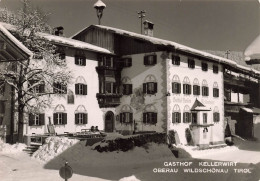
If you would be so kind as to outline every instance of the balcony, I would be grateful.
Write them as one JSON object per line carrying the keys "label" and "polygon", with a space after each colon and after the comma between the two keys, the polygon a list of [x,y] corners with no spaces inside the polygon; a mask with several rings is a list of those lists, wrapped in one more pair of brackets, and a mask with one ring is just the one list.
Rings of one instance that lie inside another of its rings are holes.
{"label": "balcony", "polygon": [[116,93],[97,93],[96,97],[97,97],[100,108],[115,107],[119,106],[120,104],[120,99],[122,96],[122,94]]}
{"label": "balcony", "polygon": [[224,76],[224,84],[231,86],[241,87],[244,88],[249,89],[251,85],[254,82],[249,80],[249,79],[243,77],[239,77],[225,73]]}

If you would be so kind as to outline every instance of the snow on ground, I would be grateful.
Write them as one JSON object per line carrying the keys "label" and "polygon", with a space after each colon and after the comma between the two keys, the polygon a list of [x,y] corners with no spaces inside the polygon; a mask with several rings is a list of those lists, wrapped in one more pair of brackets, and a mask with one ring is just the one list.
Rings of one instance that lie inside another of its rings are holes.
{"label": "snow on ground", "polygon": [[19,153],[23,151],[26,147],[26,145],[25,144],[17,143],[12,145],[5,143],[0,139],[0,153]]}

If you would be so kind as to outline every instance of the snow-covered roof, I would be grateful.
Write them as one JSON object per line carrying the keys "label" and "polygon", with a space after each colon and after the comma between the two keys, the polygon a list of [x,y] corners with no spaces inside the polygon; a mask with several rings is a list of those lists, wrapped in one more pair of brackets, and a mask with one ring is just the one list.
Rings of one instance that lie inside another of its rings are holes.
{"label": "snow-covered roof", "polygon": [[108,54],[113,54],[110,51],[104,48],[93,45],[85,42],[69,38],[53,35],[45,33],[40,33],[39,35],[44,38],[52,42],[65,46],[87,50],[93,51],[96,52]]}
{"label": "snow-covered roof", "polygon": [[95,8],[98,7],[106,7],[106,5],[100,0],[98,0],[94,5],[93,7]]}
{"label": "snow-covered roof", "polygon": [[252,59],[260,59],[260,34],[245,50],[244,52],[245,60],[248,61]]}
{"label": "snow-covered roof", "polygon": [[[140,34],[124,30],[106,26],[100,25],[91,25],[91,26],[80,31],[74,35],[73,34],[72,38],[89,28],[94,27],[110,31],[117,34],[143,40],[151,43],[156,45],[171,46],[178,50],[180,50],[189,53],[207,58],[223,64],[229,65],[234,68],[237,69],[252,73],[258,74],[259,77],[260,75],[260,71],[240,65],[234,61],[223,57],[218,56],[199,50],[190,47],[171,41],[153,37]],[[259,46],[260,44],[260,37],[259,39]]]}
{"label": "snow-covered roof", "polygon": [[[54,43],[56,43],[60,45],[76,48],[80,49],[93,51],[96,52],[108,54],[112,54],[110,51],[104,48],[93,45],[88,43],[70,38],[63,37],[49,34],[45,33],[39,33],[38,35]],[[7,31],[16,31],[16,27],[12,25],[0,22],[0,26],[1,24],[6,30],[10,35],[11,33]],[[20,44],[22,44],[21,41]]]}
{"label": "snow-covered roof", "polygon": [[191,111],[211,111],[211,109],[207,107],[199,101],[196,99],[191,109]]}
{"label": "snow-covered roof", "polygon": [[18,40],[2,25],[0,23],[0,31],[12,42],[20,49],[29,56],[31,56],[34,54],[26,47]]}

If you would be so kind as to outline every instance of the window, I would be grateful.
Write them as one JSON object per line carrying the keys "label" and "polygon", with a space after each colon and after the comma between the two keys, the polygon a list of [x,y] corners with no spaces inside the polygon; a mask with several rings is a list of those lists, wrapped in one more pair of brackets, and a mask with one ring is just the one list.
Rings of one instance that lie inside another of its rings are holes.
{"label": "window", "polygon": [[132,58],[122,58],[121,60],[120,58],[120,63],[122,67],[131,67],[132,65]]}
{"label": "window", "polygon": [[67,113],[64,113],[58,112],[53,114],[54,125],[63,125],[67,124]]}
{"label": "window", "polygon": [[75,116],[75,124],[87,124],[88,122],[88,114],[86,113],[76,113]]}
{"label": "window", "polygon": [[191,114],[192,118],[190,119],[192,119],[192,123],[195,124],[197,124],[197,113],[193,113]]}
{"label": "window", "polygon": [[181,93],[181,84],[178,76],[176,75],[173,76],[172,85],[172,93],[179,94]]}
{"label": "window", "polygon": [[105,82],[105,92],[108,93],[117,93],[117,84],[116,84],[112,82]]}
{"label": "window", "polygon": [[99,66],[112,67],[110,68],[114,67],[114,64],[113,57],[105,56],[100,56],[99,59]]}
{"label": "window", "polygon": [[208,86],[206,80],[203,80],[202,85],[202,96],[209,96]]}
{"label": "window", "polygon": [[156,94],[157,92],[157,83],[155,82],[147,82],[149,83],[144,83],[143,86],[143,93],[150,94]]}
{"label": "window", "polygon": [[79,83],[77,84],[75,84],[75,94],[78,95],[87,95],[87,85]]}
{"label": "window", "polygon": [[201,63],[202,71],[208,71],[208,64],[206,63]]}
{"label": "window", "polygon": [[56,84],[54,81],[53,86],[53,92],[59,94],[66,94],[67,92],[67,85],[62,83],[57,82]]}
{"label": "window", "polygon": [[86,66],[86,57],[80,56],[75,56],[75,64],[78,65],[82,66]]}
{"label": "window", "polygon": [[144,57],[144,65],[155,65],[157,62],[157,56],[155,55],[147,55],[145,56]]}
{"label": "window", "polygon": [[39,80],[29,80],[29,82],[28,87],[29,91],[36,93],[44,93],[45,91],[45,84]]}
{"label": "window", "polygon": [[173,109],[172,118],[172,123],[181,123],[181,118],[180,107],[178,105],[174,105]]}
{"label": "window", "polygon": [[183,81],[183,94],[185,94],[190,95],[191,93],[191,87],[190,82],[188,77],[185,77]]}
{"label": "window", "polygon": [[5,85],[4,81],[1,81],[0,79],[0,95],[4,95],[5,89]]}
{"label": "window", "polygon": [[129,112],[122,112],[124,113],[120,113],[120,123],[132,123],[133,121],[133,113]]}
{"label": "window", "polygon": [[29,126],[38,126],[45,125],[45,114],[29,114]]}
{"label": "window", "polygon": [[183,123],[190,123],[191,122],[191,118],[190,107],[186,105],[184,108],[183,117]]}
{"label": "window", "polygon": [[203,113],[203,124],[207,124],[207,113]]}
{"label": "window", "polygon": [[188,67],[194,69],[195,67],[195,61],[192,59],[188,59]]}
{"label": "window", "polygon": [[231,94],[232,90],[230,89],[225,89],[224,91],[225,97],[225,101],[231,101]]}
{"label": "window", "polygon": [[67,99],[67,103],[70,104],[74,104],[74,95],[72,91],[70,89],[68,92]]}
{"label": "window", "polygon": [[220,120],[220,116],[219,112],[214,112],[213,115],[213,121],[215,122],[219,122]]}
{"label": "window", "polygon": [[217,74],[219,70],[218,66],[217,65],[213,65],[213,73],[216,73]]}
{"label": "window", "polygon": [[0,114],[4,114],[5,112],[5,101],[1,100],[0,101]]}
{"label": "window", "polygon": [[200,86],[198,85],[193,85],[193,95],[200,95]]}
{"label": "window", "polygon": [[180,56],[176,55],[172,55],[172,64],[175,65],[180,65]]}
{"label": "window", "polygon": [[124,95],[128,95],[132,94],[132,84],[123,84],[123,93]]}
{"label": "window", "polygon": [[213,87],[213,97],[219,97],[219,91],[217,82],[214,82]]}
{"label": "window", "polygon": [[143,113],[143,123],[146,124],[156,124],[157,122],[157,113],[155,112],[147,112]]}

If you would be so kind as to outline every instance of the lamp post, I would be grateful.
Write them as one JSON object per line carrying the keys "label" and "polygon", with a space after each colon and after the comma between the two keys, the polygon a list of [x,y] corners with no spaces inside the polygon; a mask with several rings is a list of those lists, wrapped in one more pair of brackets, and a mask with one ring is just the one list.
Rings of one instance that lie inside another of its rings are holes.
{"label": "lamp post", "polygon": [[98,23],[100,26],[101,22],[101,20],[103,13],[104,8],[105,10],[106,5],[100,0],[99,0],[94,4],[94,8],[96,9],[98,19]]}

